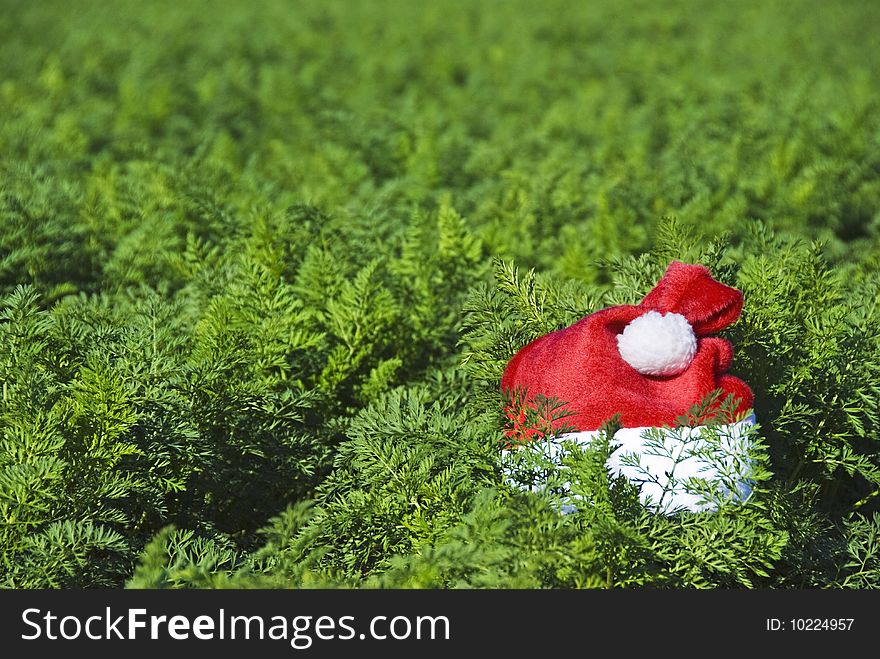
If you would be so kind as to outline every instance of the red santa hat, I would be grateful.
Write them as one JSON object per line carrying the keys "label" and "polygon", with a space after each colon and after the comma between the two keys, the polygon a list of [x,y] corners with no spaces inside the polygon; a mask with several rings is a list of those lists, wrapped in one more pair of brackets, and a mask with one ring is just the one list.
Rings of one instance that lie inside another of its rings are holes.
{"label": "red santa hat", "polygon": [[[751,491],[748,430],[755,422],[749,414],[754,394],[743,381],[728,374],[734,353],[730,342],[712,335],[733,323],[739,317],[743,303],[742,293],[713,279],[707,267],[672,261],[663,277],[638,305],[623,305],[600,310],[563,329],[538,338],[520,350],[507,365],[501,381],[502,390],[512,397],[506,413],[512,424],[507,436],[518,441],[548,437],[564,426],[572,431],[561,437],[582,444],[589,443],[603,423],[619,413],[622,427],[614,436],[615,449],[608,462],[612,472],[626,476],[640,485],[642,500],[666,512],[675,509],[706,510],[714,507],[696,481],[701,480],[723,498],[744,500]],[[713,424],[724,467],[706,461],[705,448],[710,444],[703,425],[672,431],[678,420],[716,391],[722,392],[696,422]],[[538,398],[562,401],[564,414],[529,420],[525,411],[539,409]],[[562,451],[556,443],[551,453]],[[726,398],[734,404],[722,406]]]}
{"label": "red santa hat", "polygon": [[[524,393],[528,401],[539,395],[563,401],[570,415],[552,422],[554,426],[569,425],[580,431],[596,430],[617,412],[623,427],[658,427],[675,425],[676,419],[717,389],[737,399],[736,412],[745,412],[753,406],[753,393],[742,380],[727,374],[734,354],[729,341],[711,335],[733,323],[739,317],[743,303],[742,293],[713,279],[707,267],[673,261],[662,278],[638,305],[622,305],[599,310],[568,327],[538,338],[520,350],[507,365],[501,380],[502,391]],[[703,420],[715,415],[710,412]]]}

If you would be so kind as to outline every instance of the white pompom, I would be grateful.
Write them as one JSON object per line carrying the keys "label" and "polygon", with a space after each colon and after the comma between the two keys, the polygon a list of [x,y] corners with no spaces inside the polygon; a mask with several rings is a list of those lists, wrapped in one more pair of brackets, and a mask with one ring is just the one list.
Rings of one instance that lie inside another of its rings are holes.
{"label": "white pompom", "polygon": [[696,353],[697,341],[692,328],[684,316],[674,313],[661,314],[655,311],[650,311],[631,321],[617,337],[618,347],[621,357],[637,371],[646,375],[670,376],[680,373],[688,367]]}

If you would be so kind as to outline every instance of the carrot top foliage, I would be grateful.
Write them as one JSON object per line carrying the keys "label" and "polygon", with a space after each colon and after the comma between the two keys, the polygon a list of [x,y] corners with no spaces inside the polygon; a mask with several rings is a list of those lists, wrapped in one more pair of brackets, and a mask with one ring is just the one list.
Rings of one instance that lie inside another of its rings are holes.
{"label": "carrot top foliage", "polygon": [[[342,1],[37,3],[5,0],[0,27],[0,585],[7,587],[308,587],[880,587],[880,87],[880,4],[844,1],[694,3],[602,0],[588,3]],[[505,430],[498,381],[506,361],[525,343],[607,305],[638,302],[673,258],[703,264],[746,295],[742,319],[725,333],[736,347],[733,371],[755,389],[760,477],[751,500],[710,513],[658,515],[644,509],[633,486],[606,473],[607,441],[572,457],[565,476],[590,504],[564,516],[553,488],[530,493],[511,486],[499,459]]]}

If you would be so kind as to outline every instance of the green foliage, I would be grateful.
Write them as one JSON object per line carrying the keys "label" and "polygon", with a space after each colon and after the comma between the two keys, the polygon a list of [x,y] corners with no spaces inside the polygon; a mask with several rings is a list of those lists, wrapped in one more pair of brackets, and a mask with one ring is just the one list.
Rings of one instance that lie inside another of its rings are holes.
{"label": "green foliage", "polygon": [[[714,3],[695,13],[690,2],[493,3],[435,2],[115,2],[106,6],[7,0],[0,29],[0,581],[3,587],[821,587],[880,587],[880,336],[880,60],[864,41],[865,27],[880,22],[875,2]],[[527,342],[605,306],[639,301],[673,258],[701,263],[746,295],[742,319],[725,333],[737,348],[733,371],[755,389],[758,428],[753,459],[762,470],[746,503],[720,502],[716,512],[663,514],[641,504],[634,485],[607,473],[608,441],[569,451],[559,465],[523,450],[513,474],[501,456],[508,427],[497,382],[508,359]],[[539,471],[544,487],[518,487]]]}

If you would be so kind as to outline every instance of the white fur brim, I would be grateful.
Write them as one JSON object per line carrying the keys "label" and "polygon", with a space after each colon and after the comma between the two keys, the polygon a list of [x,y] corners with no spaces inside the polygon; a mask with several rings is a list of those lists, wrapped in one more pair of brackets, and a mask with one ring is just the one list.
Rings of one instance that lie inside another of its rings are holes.
{"label": "white fur brim", "polygon": [[[741,421],[723,425],[670,428],[623,428],[615,432],[607,465],[611,474],[624,476],[640,488],[640,499],[647,506],[659,512],[672,512],[681,510],[700,511],[716,509],[719,501],[744,502],[752,491],[749,430],[757,423],[752,415]],[[565,434],[551,440],[538,441],[542,455],[561,467],[568,441],[586,447],[600,434],[599,430]],[[563,512],[573,512],[577,504],[573,501],[563,505]]]}

